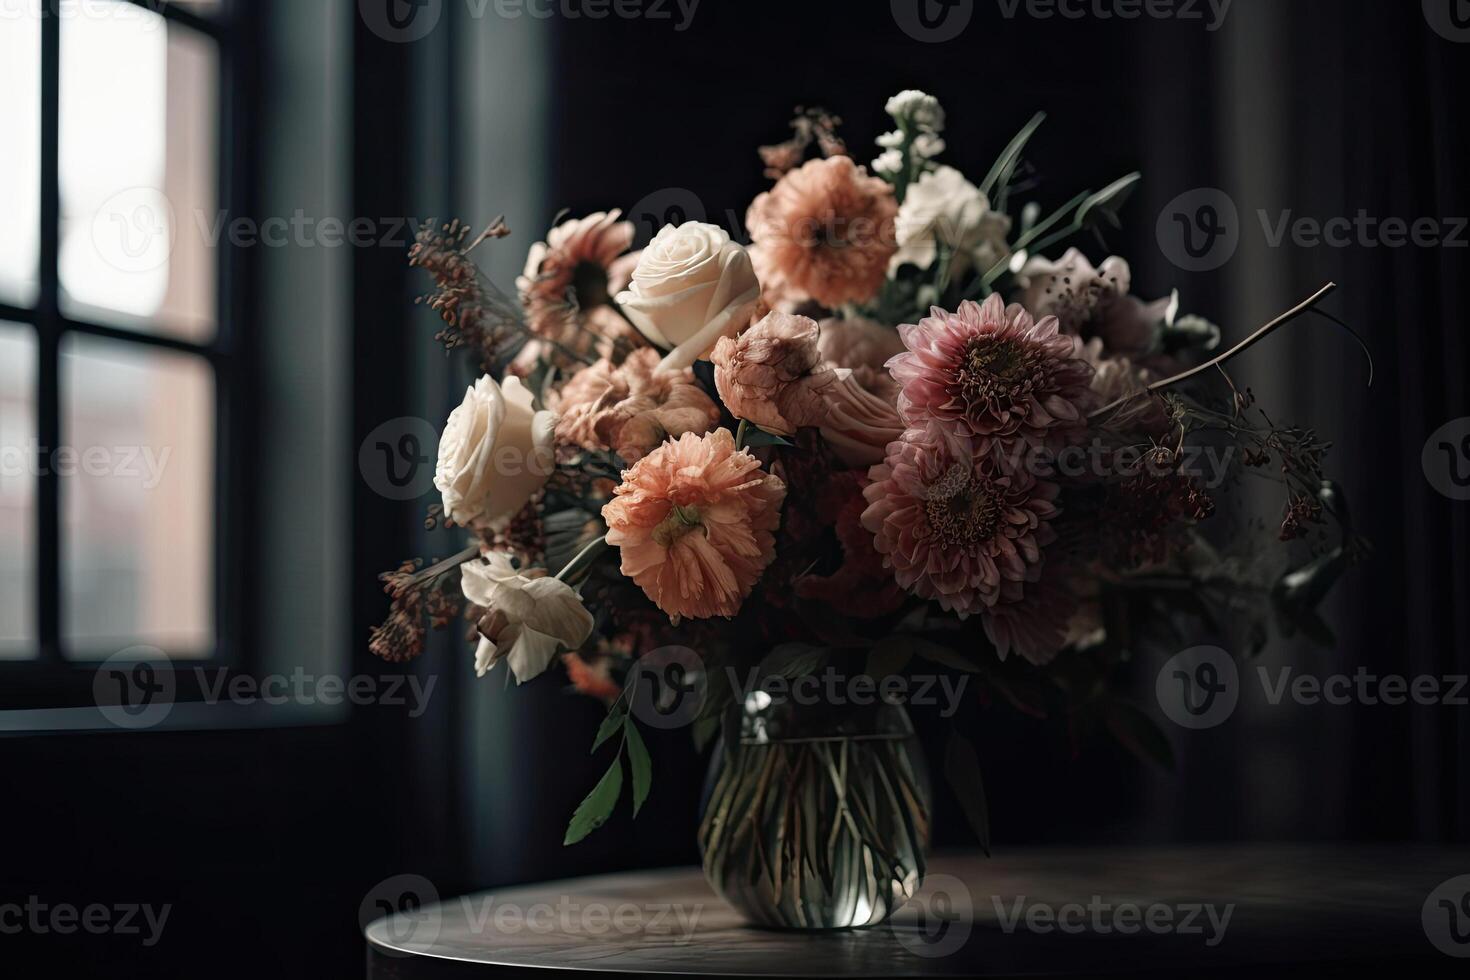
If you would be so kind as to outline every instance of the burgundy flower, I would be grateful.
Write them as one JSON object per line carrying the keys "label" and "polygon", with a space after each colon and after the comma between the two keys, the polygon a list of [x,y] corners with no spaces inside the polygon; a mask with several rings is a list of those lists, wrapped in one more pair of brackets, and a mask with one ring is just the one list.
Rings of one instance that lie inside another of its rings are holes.
{"label": "burgundy flower", "polygon": [[966,300],[954,314],[935,307],[921,322],[898,327],[907,351],[889,360],[888,368],[900,384],[899,411],[910,426],[934,420],[956,436],[975,439],[977,451],[989,454],[999,441],[1018,438],[1033,448],[1069,441],[1086,431],[1087,414],[1098,402],[1090,387],[1093,369],[1081,355],[1076,339],[1060,333],[1055,316],[1038,322],[1018,304],[1006,307],[997,294],[981,305]]}
{"label": "burgundy flower", "polygon": [[875,546],[901,586],[920,597],[937,600],[942,608],[965,617],[999,603],[1005,584],[1032,580],[1039,574],[1043,548],[1056,538],[1049,521],[1059,513],[1053,502],[1059,489],[1024,472],[1007,473],[996,456],[975,453],[969,440],[956,440],[933,423],[910,430],[890,446],[886,461],[871,468],[862,525],[875,536]]}
{"label": "burgundy flower", "polygon": [[1003,601],[985,612],[983,624],[1002,661],[1013,651],[1037,666],[1045,666],[1074,639],[1073,621],[1080,606],[1080,598],[1071,586],[1070,576],[1061,572],[1053,572],[1049,566],[1047,572],[1034,582],[1007,584]]}

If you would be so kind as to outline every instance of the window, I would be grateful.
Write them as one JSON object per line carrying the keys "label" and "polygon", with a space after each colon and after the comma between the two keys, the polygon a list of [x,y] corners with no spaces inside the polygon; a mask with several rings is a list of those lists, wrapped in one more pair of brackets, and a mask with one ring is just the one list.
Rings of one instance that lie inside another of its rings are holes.
{"label": "window", "polygon": [[226,658],[221,640],[235,616],[228,527],[238,496],[229,451],[243,441],[234,394],[246,388],[238,302],[241,256],[225,242],[228,208],[239,203],[243,167],[231,155],[242,120],[230,73],[240,61],[242,5],[216,0],[2,0],[0,9],[0,345],[0,669],[24,681],[0,689],[0,707],[36,707],[22,696],[46,688],[23,680],[89,675],[95,663],[132,646],[155,647],[174,659]]}

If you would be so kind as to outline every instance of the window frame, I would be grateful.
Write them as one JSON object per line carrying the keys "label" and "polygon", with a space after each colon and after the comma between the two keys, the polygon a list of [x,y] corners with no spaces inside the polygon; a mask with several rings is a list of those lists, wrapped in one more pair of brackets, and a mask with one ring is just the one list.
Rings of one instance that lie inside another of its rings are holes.
{"label": "window frame", "polygon": [[[60,301],[60,105],[62,0],[45,0],[41,5],[40,234],[38,288],[31,306],[0,305],[0,319],[31,328],[38,348],[35,380],[36,436],[41,453],[64,444],[61,352],[66,335],[76,335],[124,343],[139,351],[168,351],[197,357],[210,367],[215,393],[213,540],[213,646],[207,650],[164,650],[174,660],[238,673],[251,666],[251,608],[257,588],[247,550],[256,539],[252,529],[255,511],[247,483],[252,472],[254,413],[248,398],[258,372],[252,324],[255,267],[249,249],[233,247],[224,239],[216,249],[216,335],[202,343],[160,333],[128,329],[64,313]],[[61,478],[47,466],[38,466],[35,487],[35,631],[32,657],[0,662],[0,710],[82,706],[93,704],[92,683],[100,659],[70,659],[64,636]],[[259,3],[223,0],[219,13],[204,14],[156,0],[121,0],[162,16],[170,29],[181,28],[201,34],[215,42],[219,66],[216,183],[219,209],[231,216],[252,214],[258,109],[250,94],[258,88]],[[177,670],[177,702],[199,700],[202,693],[192,671]]]}

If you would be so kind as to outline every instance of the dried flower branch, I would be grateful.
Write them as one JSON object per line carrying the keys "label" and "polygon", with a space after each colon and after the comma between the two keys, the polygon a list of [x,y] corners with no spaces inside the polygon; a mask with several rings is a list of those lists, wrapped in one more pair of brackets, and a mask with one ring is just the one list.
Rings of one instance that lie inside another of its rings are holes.
{"label": "dried flower branch", "polygon": [[390,612],[386,621],[372,631],[368,649],[388,662],[407,662],[422,654],[428,628],[444,629],[460,616],[457,576],[459,565],[480,553],[477,545],[424,569],[422,559],[407,560],[392,572],[383,573],[379,579],[384,582],[384,592],[392,597]]}
{"label": "dried flower branch", "polygon": [[464,346],[477,348],[485,365],[502,361],[529,333],[519,306],[487,281],[469,255],[482,241],[507,237],[511,231],[499,217],[469,244],[465,244],[471,228],[457,220],[441,225],[433,218],[420,227],[409,253],[409,265],[427,270],[435,279],[436,291],[417,300],[426,303],[439,315],[447,326],[434,336],[449,352]]}
{"label": "dried flower branch", "polygon": [[815,141],[824,157],[848,155],[845,143],[836,133],[843,120],[819,107],[796,107],[797,116],[790,123],[794,135],[784,142],[759,148],[758,152],[765,166],[764,176],[777,181],[802,163],[811,144]]}

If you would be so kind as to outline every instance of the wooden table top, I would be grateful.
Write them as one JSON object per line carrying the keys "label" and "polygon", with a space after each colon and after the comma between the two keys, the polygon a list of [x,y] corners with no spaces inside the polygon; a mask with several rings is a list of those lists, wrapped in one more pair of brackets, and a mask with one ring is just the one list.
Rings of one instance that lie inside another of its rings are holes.
{"label": "wooden table top", "polygon": [[818,934],[750,929],[713,893],[698,869],[670,869],[575,879],[464,896],[374,922],[366,929],[370,978],[479,977],[536,969],[575,975],[622,973],[699,976],[1093,976],[1149,974],[1265,977],[1337,975],[1340,966],[1411,968],[1410,976],[1470,976],[1470,850],[1420,846],[1324,847],[1245,845],[1138,849],[1026,850],[995,856],[948,855],[934,858],[922,893],[888,923],[868,930]]}

